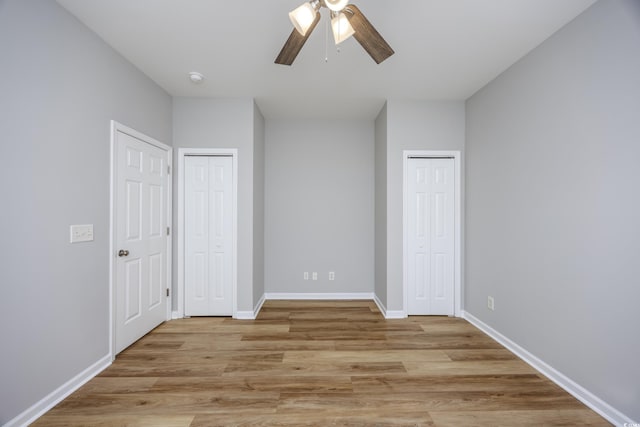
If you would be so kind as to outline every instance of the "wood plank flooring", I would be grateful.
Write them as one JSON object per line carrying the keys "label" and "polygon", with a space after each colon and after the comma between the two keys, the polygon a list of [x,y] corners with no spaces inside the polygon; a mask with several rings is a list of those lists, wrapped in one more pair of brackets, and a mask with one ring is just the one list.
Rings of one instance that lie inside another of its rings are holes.
{"label": "wood plank flooring", "polygon": [[412,317],[400,320],[385,320],[372,301],[267,301],[256,321],[243,321],[224,318],[195,318],[170,321],[160,326],[120,354],[112,365],[35,422],[33,426],[141,426],[194,427],[258,425],[263,426],[499,426],[606,426],[607,422],[466,321],[447,317]]}

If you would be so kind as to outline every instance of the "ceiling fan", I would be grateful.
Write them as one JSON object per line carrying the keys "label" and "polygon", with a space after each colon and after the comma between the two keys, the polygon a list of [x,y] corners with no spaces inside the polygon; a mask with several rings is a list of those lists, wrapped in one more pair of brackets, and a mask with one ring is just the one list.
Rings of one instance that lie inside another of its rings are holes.
{"label": "ceiling fan", "polygon": [[321,18],[319,11],[322,6],[330,10],[332,31],[336,45],[353,36],[378,65],[395,53],[394,51],[362,13],[358,7],[347,2],[350,0],[310,0],[289,13],[290,20],[295,27],[275,61],[276,64],[291,65]]}

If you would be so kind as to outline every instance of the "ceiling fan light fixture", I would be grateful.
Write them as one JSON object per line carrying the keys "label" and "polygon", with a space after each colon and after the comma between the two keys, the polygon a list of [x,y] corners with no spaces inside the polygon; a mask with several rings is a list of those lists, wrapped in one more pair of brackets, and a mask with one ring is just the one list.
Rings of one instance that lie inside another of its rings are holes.
{"label": "ceiling fan light fixture", "polygon": [[292,23],[298,32],[303,36],[305,36],[315,19],[319,3],[317,0],[312,2],[306,2],[300,6],[289,13],[289,17]]}
{"label": "ceiling fan light fixture", "polygon": [[337,14],[332,18],[331,23],[333,33],[335,42],[336,46],[346,40],[354,34],[355,34],[355,30],[350,23],[345,14],[341,12],[342,13]]}
{"label": "ceiling fan light fixture", "polygon": [[[328,7],[336,45],[352,36],[378,65],[394,54],[393,50],[356,5],[347,3],[350,0],[312,0],[290,13],[291,20],[295,27],[288,38],[274,62],[281,65],[291,66],[298,54],[317,25],[321,18],[320,7]],[[306,14],[306,20],[312,20],[306,29],[299,25],[305,22],[297,17]],[[328,22],[327,24],[327,38],[328,36]]]}
{"label": "ceiling fan light fixture", "polygon": [[332,11],[337,12],[342,11],[347,5],[349,0],[324,0],[324,5]]}

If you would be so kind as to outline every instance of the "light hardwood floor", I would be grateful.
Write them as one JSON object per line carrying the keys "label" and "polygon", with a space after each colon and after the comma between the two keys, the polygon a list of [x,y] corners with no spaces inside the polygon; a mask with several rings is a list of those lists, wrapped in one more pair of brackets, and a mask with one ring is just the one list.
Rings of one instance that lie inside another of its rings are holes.
{"label": "light hardwood floor", "polygon": [[119,355],[111,366],[38,420],[34,426],[157,426],[184,427],[253,425],[278,426],[570,426],[602,426],[610,424],[463,319],[443,317],[412,317],[400,320],[385,320],[372,301],[267,301],[256,321],[243,321],[224,318],[194,318],[170,321],[160,326]]}

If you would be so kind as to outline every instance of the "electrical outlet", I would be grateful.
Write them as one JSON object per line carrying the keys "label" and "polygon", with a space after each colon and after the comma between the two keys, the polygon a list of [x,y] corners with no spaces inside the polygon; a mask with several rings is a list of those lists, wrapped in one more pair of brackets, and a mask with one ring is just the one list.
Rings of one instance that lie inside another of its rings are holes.
{"label": "electrical outlet", "polygon": [[303,274],[304,280],[309,280],[309,274],[308,272],[304,272],[304,276]]}
{"label": "electrical outlet", "polygon": [[317,272],[313,272],[312,275],[312,280],[316,281],[318,277]]}
{"label": "electrical outlet", "polygon": [[331,271],[330,273],[329,271],[328,278],[329,276],[329,281],[334,281],[335,279],[335,272]]}
{"label": "electrical outlet", "polygon": [[487,301],[487,308],[492,311],[496,310],[495,309],[495,306],[494,299],[492,296],[488,296]]}

